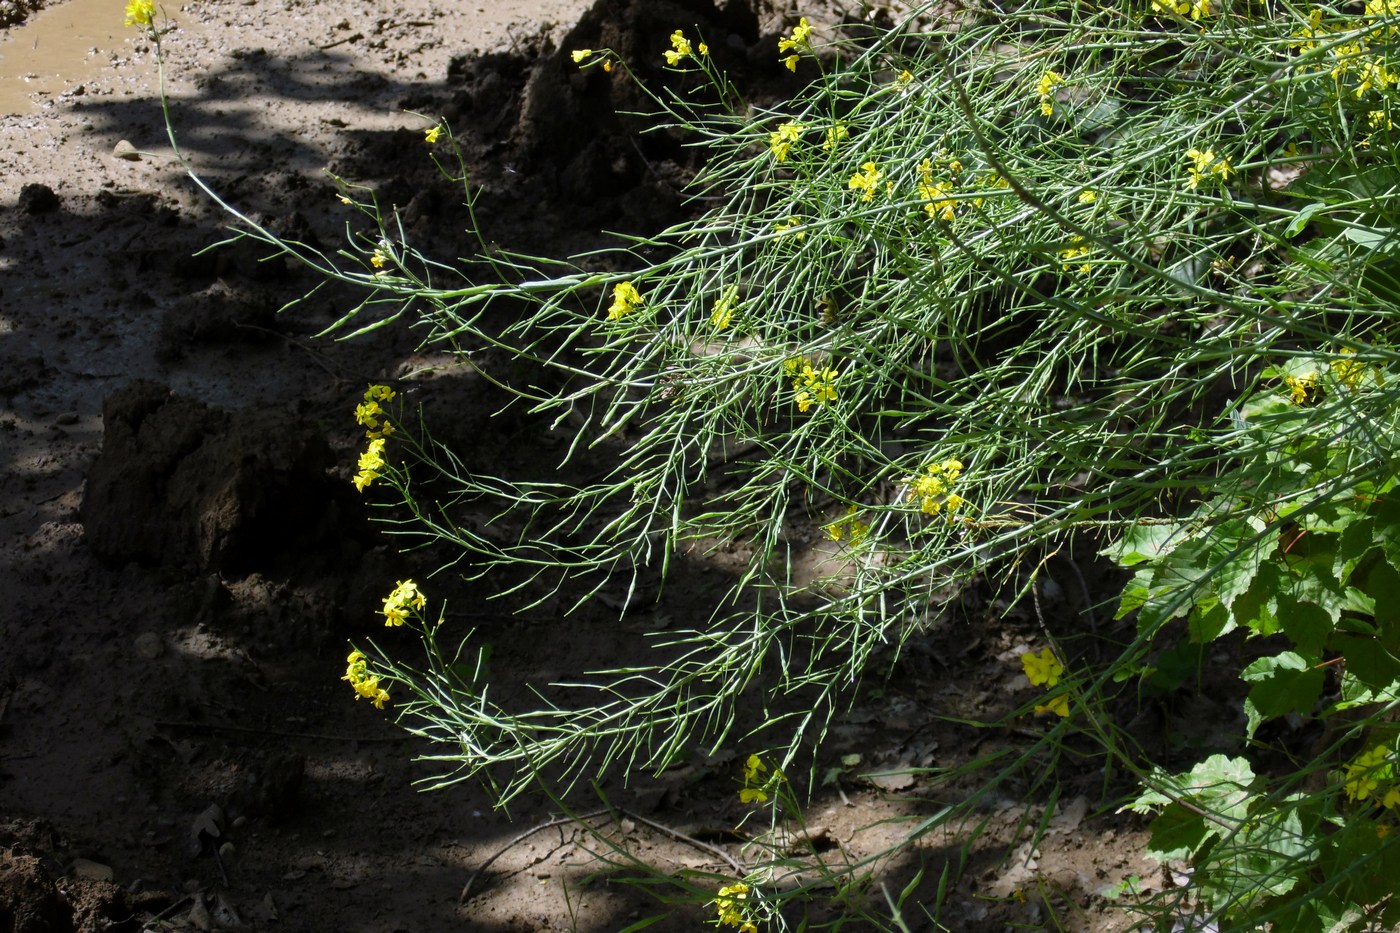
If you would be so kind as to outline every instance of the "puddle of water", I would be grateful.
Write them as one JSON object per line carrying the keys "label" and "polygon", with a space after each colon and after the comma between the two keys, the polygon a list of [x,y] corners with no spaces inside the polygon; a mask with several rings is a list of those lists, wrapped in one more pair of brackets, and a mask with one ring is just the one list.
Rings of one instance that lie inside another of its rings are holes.
{"label": "puddle of water", "polygon": [[133,31],[124,25],[125,5],[121,0],[66,0],[41,10],[0,40],[0,114],[19,115],[35,112],[38,108],[30,96],[38,92],[58,94],[93,80],[109,60],[113,51],[121,49]]}

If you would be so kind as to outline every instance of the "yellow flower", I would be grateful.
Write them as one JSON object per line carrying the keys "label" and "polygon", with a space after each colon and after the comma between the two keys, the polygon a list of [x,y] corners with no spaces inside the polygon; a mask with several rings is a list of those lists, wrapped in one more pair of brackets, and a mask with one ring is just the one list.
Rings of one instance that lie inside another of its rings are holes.
{"label": "yellow flower", "polygon": [[878,188],[878,184],[884,174],[873,161],[866,161],[861,167],[862,171],[852,176],[848,182],[848,188],[852,190],[858,190],[863,192],[862,201],[871,201]]}
{"label": "yellow flower", "polygon": [[833,126],[827,129],[825,139],[822,148],[825,151],[833,151],[839,143],[849,138],[849,129],[843,122],[837,121]]}
{"label": "yellow flower", "polygon": [[681,29],[676,29],[669,38],[673,49],[664,52],[664,56],[668,65],[675,66],[684,58],[693,57],[693,49]]}
{"label": "yellow flower", "polygon": [[711,325],[718,330],[724,330],[728,328],[732,321],[735,308],[738,302],[738,293],[736,287],[730,285],[715,304],[710,320]]}
{"label": "yellow flower", "polygon": [[1346,771],[1344,787],[1348,800],[1365,800],[1378,787],[1381,780],[1391,778],[1392,770],[1388,761],[1389,752],[1383,745],[1377,745],[1364,752],[1346,766]]}
{"label": "yellow flower", "polygon": [[750,889],[746,884],[737,883],[720,888],[715,899],[719,925],[742,927],[747,924],[744,915],[747,900]]}
{"label": "yellow flower", "polygon": [[1077,199],[1078,203],[1087,205],[1095,202],[1097,198],[1097,192],[1092,189],[1085,189],[1079,194]]}
{"label": "yellow flower", "polygon": [[356,694],[356,700],[363,698],[370,699],[377,709],[383,709],[384,703],[390,699],[388,692],[379,687],[379,678],[369,673],[366,657],[356,649],[348,656],[346,673],[341,679],[349,682]]}
{"label": "yellow flower", "polygon": [[1188,169],[1188,188],[1195,190],[1206,176],[1208,172],[1217,175],[1223,180],[1227,180],[1236,173],[1228,158],[1216,156],[1212,149],[1200,150],[1192,147],[1186,152],[1186,157],[1191,163]]}
{"label": "yellow flower", "polygon": [[788,70],[795,73],[799,60],[799,56],[796,54],[792,54],[781,59],[781,61]]}
{"label": "yellow flower", "polygon": [[641,294],[631,282],[627,281],[614,285],[613,296],[613,301],[609,308],[607,318],[611,321],[619,320],[644,304]]}
{"label": "yellow flower", "polygon": [[1069,707],[1069,699],[1067,694],[1060,694],[1051,698],[1048,703],[1034,706],[1033,713],[1040,714],[1052,713],[1061,717],[1068,717],[1070,712]]}
{"label": "yellow flower", "polygon": [[587,58],[593,54],[593,49],[578,49],[571,52],[571,59],[576,64],[580,64]]}
{"label": "yellow flower", "polygon": [[1284,385],[1289,391],[1290,399],[1293,405],[1301,406],[1318,401],[1320,396],[1317,373],[1310,372],[1300,376],[1284,376]]}
{"label": "yellow flower", "polygon": [[1039,79],[1036,88],[1042,115],[1048,117],[1054,113],[1054,93],[1056,88],[1065,82],[1061,73],[1051,70],[1046,70]]}
{"label": "yellow flower", "polygon": [[436,143],[441,136],[443,128],[439,125],[435,125],[425,132],[425,142],[430,145]]}
{"label": "yellow flower", "polygon": [[407,620],[412,609],[421,613],[426,607],[426,599],[413,580],[407,581],[398,581],[396,588],[384,599],[382,612],[386,619],[386,627],[403,625]]}
{"label": "yellow flower", "polygon": [[707,44],[701,41],[697,47],[698,56],[704,57],[709,55],[709,48]]}
{"label": "yellow flower", "polygon": [[744,780],[745,784],[751,784],[758,778],[761,773],[767,771],[767,766],[763,764],[761,758],[756,754],[750,754],[746,761],[744,769]]}
{"label": "yellow flower", "polygon": [[1382,805],[1388,809],[1393,809],[1400,805],[1400,788],[1392,786],[1387,791],[1382,801]]}
{"label": "yellow flower", "polygon": [[396,392],[389,386],[381,384],[375,384],[368,387],[364,395],[365,401],[382,402],[388,402],[393,400],[396,396]]}
{"label": "yellow flower", "polygon": [[896,83],[901,86],[908,85],[913,79],[912,72],[906,69],[900,72],[900,73],[896,78]]}
{"label": "yellow flower", "polygon": [[372,253],[370,257],[371,265],[376,269],[383,269],[388,263],[390,258],[389,251],[389,245],[387,241],[381,240]]}
{"label": "yellow flower", "polygon": [[1025,674],[1032,685],[1050,687],[1057,685],[1064,670],[1051,648],[1047,646],[1038,653],[1028,651],[1020,657]]}
{"label": "yellow flower", "polygon": [[367,450],[360,457],[358,463],[359,471],[352,481],[358,491],[362,492],[380,475],[380,471],[386,466],[383,456],[385,442],[382,437],[370,440]]}
{"label": "yellow flower", "polygon": [[777,223],[774,228],[775,232],[782,233],[795,230],[793,236],[799,241],[805,240],[805,231],[796,228],[800,227],[802,223],[800,216],[791,216],[787,220]]}
{"label": "yellow flower", "polygon": [[910,498],[920,500],[922,513],[933,515],[946,509],[951,513],[966,504],[966,500],[952,492],[963,469],[962,461],[950,458],[943,461],[926,464],[921,473],[905,479],[910,487]]}
{"label": "yellow flower", "polygon": [[780,54],[808,48],[811,28],[807,19],[803,16],[789,36],[779,40],[779,50]]}
{"label": "yellow flower", "polygon": [[128,0],[125,9],[125,26],[149,27],[153,25],[154,19],[156,13],[154,0]]}
{"label": "yellow flower", "polygon": [[800,412],[806,413],[815,405],[825,405],[836,401],[838,397],[835,383],[840,377],[839,372],[829,367],[816,368],[803,357],[786,360],[784,366],[785,373],[792,378],[792,386],[796,393],[795,398]]}
{"label": "yellow flower", "polygon": [[1210,0],[1153,0],[1151,7],[1153,13],[1164,15],[1176,15],[1197,20],[1210,17],[1213,13]]}
{"label": "yellow flower", "polygon": [[848,536],[852,547],[859,546],[865,539],[869,532],[869,525],[855,517],[858,511],[856,505],[850,505],[847,509],[845,516],[841,519],[828,525],[824,528],[828,537],[833,541],[839,542]]}
{"label": "yellow flower", "polygon": [[782,163],[788,160],[792,145],[800,141],[804,125],[796,122],[787,122],[779,126],[777,131],[770,134],[770,150],[773,154],[776,162]]}

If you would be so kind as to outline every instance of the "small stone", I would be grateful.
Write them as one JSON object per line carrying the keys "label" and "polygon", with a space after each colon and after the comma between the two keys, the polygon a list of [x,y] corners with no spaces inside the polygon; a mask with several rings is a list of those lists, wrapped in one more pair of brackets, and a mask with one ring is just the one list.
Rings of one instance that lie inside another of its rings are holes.
{"label": "small stone", "polygon": [[55,192],[48,186],[40,183],[30,183],[23,186],[20,191],[17,201],[17,206],[22,213],[32,215],[47,213],[57,210],[61,205],[61,201]]}
{"label": "small stone", "polygon": [[231,842],[224,842],[219,848],[218,853],[221,858],[228,859],[235,853],[235,845]]}
{"label": "small stone", "polygon": [[116,144],[113,151],[113,156],[118,159],[129,161],[141,161],[141,153],[127,140],[123,139]]}
{"label": "small stone", "polygon": [[71,863],[70,870],[74,876],[88,880],[105,881],[112,881],[114,877],[114,871],[110,866],[86,859],[78,858]]}
{"label": "small stone", "polygon": [[187,918],[190,924],[200,930],[209,930],[213,928],[213,919],[201,895],[196,894],[193,905],[190,910]]}
{"label": "small stone", "polygon": [[68,426],[76,424],[79,419],[79,414],[75,411],[67,411],[59,414],[55,419],[55,423],[61,426]]}
{"label": "small stone", "polygon": [[140,635],[135,639],[134,648],[137,655],[142,658],[149,660],[153,660],[160,657],[163,653],[163,644],[158,634],[151,632],[147,632]]}

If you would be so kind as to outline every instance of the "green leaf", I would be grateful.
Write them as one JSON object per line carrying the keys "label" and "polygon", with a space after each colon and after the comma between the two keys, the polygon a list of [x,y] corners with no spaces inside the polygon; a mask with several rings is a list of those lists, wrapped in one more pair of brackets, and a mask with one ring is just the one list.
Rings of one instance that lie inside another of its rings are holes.
{"label": "green leaf", "polygon": [[1293,712],[1309,713],[1320,695],[1325,681],[1324,670],[1316,666],[1316,660],[1289,651],[1272,657],[1258,659],[1247,666],[1241,673],[1241,678],[1252,686],[1244,704],[1247,720],[1247,738],[1252,739],[1258,727],[1263,721]]}
{"label": "green leaf", "polygon": [[1341,653],[1345,661],[1347,673],[1361,685],[1371,690],[1392,694],[1400,689],[1400,659],[1382,647],[1376,639],[1340,634],[1333,638],[1332,647]]}
{"label": "green leaf", "polygon": [[1161,862],[1179,859],[1190,859],[1212,836],[1204,817],[1180,804],[1171,803],[1150,824],[1149,854]]}
{"label": "green leaf", "polygon": [[1336,619],[1324,609],[1313,602],[1301,601],[1292,593],[1280,592],[1277,597],[1277,613],[1282,629],[1300,651],[1309,655],[1320,655],[1334,629]]}
{"label": "green leaf", "polygon": [[1136,524],[1117,542],[1100,552],[1101,556],[1107,556],[1123,567],[1133,567],[1145,562],[1156,561],[1170,553],[1181,541],[1185,540],[1181,526],[1158,524]]}
{"label": "green leaf", "polygon": [[1346,583],[1355,569],[1376,544],[1375,538],[1374,519],[1370,516],[1362,516],[1349,523],[1337,537],[1333,568],[1332,572],[1339,582]]}

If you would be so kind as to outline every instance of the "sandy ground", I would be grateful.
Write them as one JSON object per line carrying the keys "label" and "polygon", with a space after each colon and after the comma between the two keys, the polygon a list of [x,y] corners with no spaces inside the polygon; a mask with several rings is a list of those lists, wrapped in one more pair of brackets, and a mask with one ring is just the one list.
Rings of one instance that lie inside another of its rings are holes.
{"label": "sandy ground", "polygon": [[[710,888],[731,870],[698,840],[743,859],[743,810],[733,793],[740,754],[703,755],[663,776],[615,775],[600,790],[631,816],[543,828],[559,811],[541,795],[500,811],[473,785],[424,796],[413,785],[430,772],[410,760],[424,750],[339,683],[346,640],[366,630],[383,582],[414,566],[387,549],[345,494],[357,434],[347,415],[367,381],[399,378],[423,361],[407,328],[341,344],[311,336],[346,307],[334,294],[284,317],[275,312],[309,285],[284,264],[242,247],[195,255],[225,237],[225,217],[186,177],[165,136],[152,47],[124,25],[117,0],[69,0],[41,11],[0,40],[0,472],[6,479],[0,521],[0,930],[274,929],[319,931],[614,930],[657,916],[656,930],[694,929],[714,916],[705,906],[669,907],[598,857],[610,844]],[[547,65],[576,104],[596,89],[567,76],[559,48],[626,27],[661,48],[668,28],[705,3],[586,4],[577,0],[448,3],[407,0],[387,9],[351,0],[265,3],[203,0],[165,11],[173,28],[163,41],[170,109],[188,162],[233,203],[286,233],[334,243],[346,220],[325,169],[374,188],[423,232],[461,230],[447,191],[424,196],[423,128],[439,113],[454,119],[486,193],[483,206],[520,245],[564,253],[594,241],[598,228],[645,230],[680,203],[664,174],[619,168],[617,153],[574,158],[562,169],[532,162],[543,128],[522,126],[520,87]],[[989,799],[987,841],[957,878],[938,922],[959,930],[1000,929],[1009,923],[1101,930],[1127,925],[1101,895],[1134,873],[1147,874],[1135,825],[1095,814],[1098,775],[1087,773],[1037,851],[1017,842],[1036,800]],[[875,768],[931,767],[970,741],[941,715],[989,712],[1015,687],[1014,658],[1034,632],[986,605],[967,619],[985,632],[948,631],[926,644],[924,658],[860,701],[822,756],[827,765],[856,750]],[[501,667],[540,675],[592,667],[722,588],[722,570],[702,567],[668,590],[674,604],[631,617],[502,618],[494,631]],[[870,782],[850,773],[815,791],[808,816],[830,861],[856,861],[891,844],[941,802],[914,778]],[[905,918],[911,929],[940,929],[927,915],[943,864],[959,859],[955,836],[940,832],[886,862],[850,906],[883,911],[880,885],[897,892],[923,867]],[[761,61],[792,15],[765,7],[727,43]],[[438,390],[487,435],[491,398],[446,379]],[[230,544],[208,545],[209,515],[227,523]],[[526,201],[545,174],[560,178],[544,204]],[[167,426],[154,442],[135,429],[141,422]],[[809,919],[828,920],[844,908],[816,905]],[[246,484],[217,499],[224,473]],[[291,475],[291,492],[263,493]],[[181,437],[206,452],[193,460]]]}

